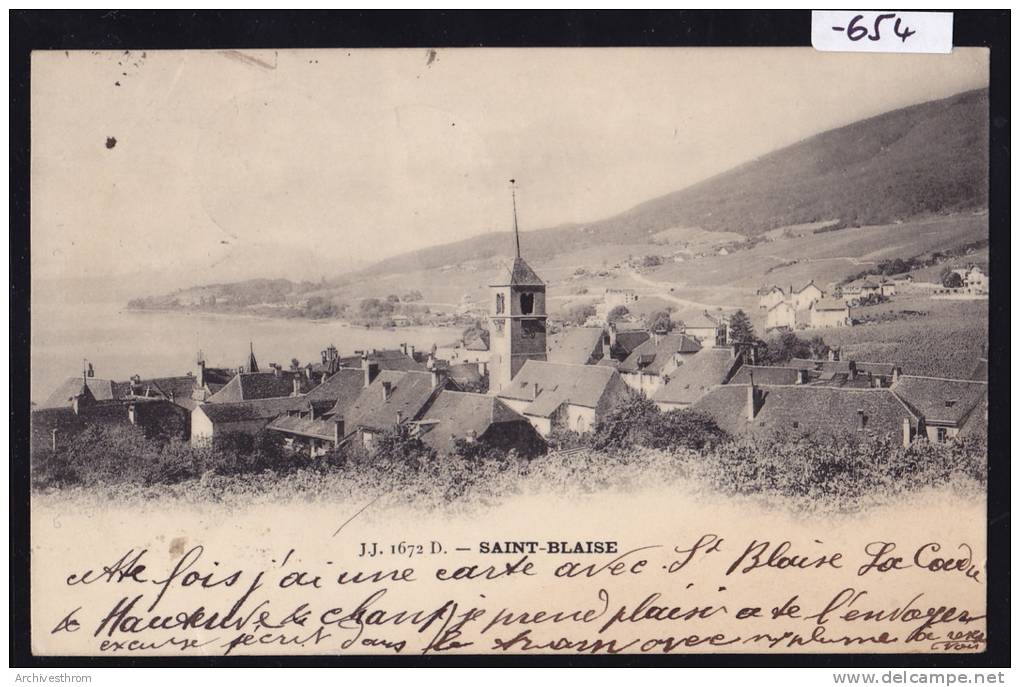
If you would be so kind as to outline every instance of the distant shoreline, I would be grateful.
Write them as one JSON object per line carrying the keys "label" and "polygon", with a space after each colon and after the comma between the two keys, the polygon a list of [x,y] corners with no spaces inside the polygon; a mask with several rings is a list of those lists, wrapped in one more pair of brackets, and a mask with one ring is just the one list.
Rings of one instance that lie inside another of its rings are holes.
{"label": "distant shoreline", "polygon": [[463,328],[459,325],[431,324],[424,324],[388,327],[384,326],[360,325],[340,318],[316,319],[298,316],[294,317],[276,316],[271,315],[235,312],[219,312],[178,308],[133,308],[122,306],[119,311],[126,314],[145,313],[169,313],[190,316],[226,318],[241,320],[275,321],[279,322],[296,321],[305,323],[328,324],[334,324],[343,327],[368,331],[389,331],[387,332],[430,329],[454,329]]}

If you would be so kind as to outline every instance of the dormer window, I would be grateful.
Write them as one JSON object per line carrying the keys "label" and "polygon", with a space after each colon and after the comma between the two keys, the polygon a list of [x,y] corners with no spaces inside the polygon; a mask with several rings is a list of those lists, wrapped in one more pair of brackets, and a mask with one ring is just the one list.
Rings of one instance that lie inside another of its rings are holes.
{"label": "dormer window", "polygon": [[520,298],[521,310],[522,314],[529,315],[533,313],[534,309],[534,294],[528,293],[522,293]]}
{"label": "dormer window", "polygon": [[948,408],[952,408],[956,404],[956,400],[954,399],[950,399],[952,400],[946,400],[945,403],[945,407]]}

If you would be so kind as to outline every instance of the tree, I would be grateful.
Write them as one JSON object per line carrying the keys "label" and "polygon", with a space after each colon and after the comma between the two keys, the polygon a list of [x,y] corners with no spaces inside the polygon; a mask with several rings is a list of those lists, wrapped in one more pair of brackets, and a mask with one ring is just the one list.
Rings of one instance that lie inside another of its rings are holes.
{"label": "tree", "polygon": [[582,325],[591,317],[595,315],[595,309],[594,305],[587,303],[572,304],[568,309],[566,315],[566,321],[578,326]]}
{"label": "tree", "polygon": [[707,446],[716,444],[727,436],[718,426],[712,417],[702,412],[685,408],[672,410],[659,415],[655,424],[655,431],[651,433],[651,448],[667,449],[684,448],[701,450]]}
{"label": "tree", "polygon": [[964,285],[963,278],[956,272],[949,271],[942,279],[942,285],[947,288],[960,288]]}
{"label": "tree", "polygon": [[421,471],[436,461],[436,451],[416,437],[411,436],[409,427],[404,424],[395,426],[378,436],[373,444],[372,455],[375,459],[382,462],[400,466],[416,471]]}
{"label": "tree", "polygon": [[611,324],[616,322],[629,315],[630,313],[629,309],[623,305],[618,305],[613,308],[610,311],[607,315],[607,322]]}
{"label": "tree", "polygon": [[591,447],[597,450],[616,449],[624,449],[639,445],[649,445],[653,440],[656,421],[661,412],[654,402],[642,395],[632,393],[629,399],[620,404],[596,422],[591,440]]}
{"label": "tree", "polygon": [[389,294],[386,298],[386,300],[390,303],[399,303],[400,299],[398,295],[394,294]]}
{"label": "tree", "polygon": [[746,313],[742,310],[737,310],[732,316],[730,322],[730,337],[733,342],[744,343],[755,341],[755,335],[752,323]]}
{"label": "tree", "polygon": [[660,333],[667,333],[673,330],[674,323],[669,312],[664,310],[653,312],[647,320],[651,323],[650,327],[652,331]]}

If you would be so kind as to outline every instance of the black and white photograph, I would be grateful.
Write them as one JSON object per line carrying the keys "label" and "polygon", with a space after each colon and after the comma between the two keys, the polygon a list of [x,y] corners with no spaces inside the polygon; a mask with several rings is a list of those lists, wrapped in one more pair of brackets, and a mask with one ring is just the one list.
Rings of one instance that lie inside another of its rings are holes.
{"label": "black and white photograph", "polygon": [[249,657],[487,657],[877,654],[971,657],[988,651],[990,426],[989,310],[996,245],[990,212],[990,50],[957,46],[945,54],[826,52],[810,47],[520,47],[281,48],[33,50],[30,65],[30,407],[27,452],[30,574],[30,652],[34,656],[190,659]]}

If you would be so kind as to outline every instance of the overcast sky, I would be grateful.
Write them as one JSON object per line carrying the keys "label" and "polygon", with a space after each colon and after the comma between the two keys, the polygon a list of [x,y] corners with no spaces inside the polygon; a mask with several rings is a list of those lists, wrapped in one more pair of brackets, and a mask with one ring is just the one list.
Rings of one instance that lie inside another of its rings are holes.
{"label": "overcast sky", "polygon": [[798,49],[439,50],[406,50],[95,53],[34,53],[32,80],[32,260],[36,277],[117,275],[199,269],[210,276],[293,276],[290,257],[308,255],[309,263],[344,270],[355,260],[369,260],[511,226],[508,179],[518,178],[521,230],[607,217],[648,199],[675,190],[813,134],[895,108],[987,85],[987,51],[962,48],[947,56],[825,54]]}

